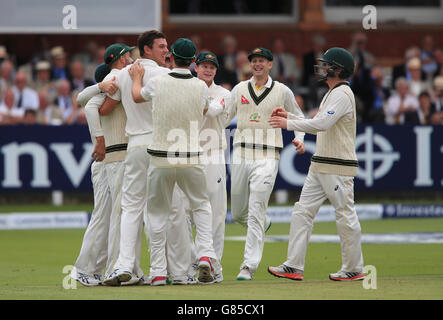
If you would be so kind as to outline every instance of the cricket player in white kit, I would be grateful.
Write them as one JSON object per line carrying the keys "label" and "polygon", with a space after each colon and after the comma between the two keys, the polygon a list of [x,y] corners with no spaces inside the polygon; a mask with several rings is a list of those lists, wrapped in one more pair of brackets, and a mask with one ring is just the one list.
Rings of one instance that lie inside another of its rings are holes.
{"label": "cricket player in white kit", "polygon": [[[227,108],[230,120],[237,114],[237,127],[234,138],[234,152],[231,173],[231,207],[233,219],[247,228],[247,232],[243,263],[241,265],[237,280],[252,280],[254,273],[257,269],[262,257],[265,231],[270,227],[270,220],[266,215],[269,198],[273,189],[278,169],[279,157],[279,151],[283,146],[281,130],[272,128],[268,123],[273,109],[277,107],[282,107],[301,118],[304,118],[303,114],[295,100],[293,92],[286,86],[274,80],[269,76],[269,72],[272,67],[273,56],[269,50],[264,48],[255,48],[248,56],[254,77],[237,85],[232,90]],[[303,141],[305,133],[296,132],[294,141],[299,155],[306,150]]]}
{"label": "cricket player in white kit", "polygon": [[[225,128],[227,124],[227,112],[222,112],[217,117],[204,116],[202,123],[200,134],[200,146],[202,147],[205,165],[204,166],[208,195],[212,210],[212,229],[213,245],[217,258],[213,265],[214,269],[214,283],[222,282],[223,278],[221,262],[223,254],[225,227],[225,222],[227,206],[226,173],[225,151],[227,147]],[[219,67],[219,63],[215,54],[208,51],[197,54],[195,69],[198,78],[204,81],[208,87],[208,94],[210,103],[218,103],[224,107],[225,99],[229,99],[230,91],[214,83],[214,78]],[[191,245],[190,260],[185,258],[188,264],[188,268],[189,279],[193,279],[198,269],[198,261],[193,238],[192,228],[193,214],[189,207],[189,201],[180,189],[174,191],[179,193],[180,197],[177,202],[173,197],[173,205],[177,207],[177,210],[186,210],[187,214],[185,217],[188,227],[188,237]],[[180,252],[189,252],[188,245],[181,237],[174,237],[173,232],[169,232],[167,241],[168,267],[177,263],[177,257],[181,257]],[[176,220],[181,218],[183,214],[172,214],[173,219],[171,231],[175,231],[179,224]]]}
{"label": "cricket player in white kit", "polygon": [[311,160],[311,165],[298,202],[294,206],[291,221],[287,260],[281,265],[277,267],[269,267],[268,271],[274,276],[297,280],[302,280],[308,243],[312,232],[314,218],[323,202],[328,199],[335,208],[336,223],[341,242],[342,264],[341,268],[338,272],[328,275],[331,280],[339,281],[360,280],[364,279],[361,243],[361,229],[354,203],[354,177],[357,173],[358,165],[355,149],[356,127],[356,109],[354,95],[346,79],[354,73],[354,60],[352,56],[347,50],[340,48],[330,48],[320,60],[324,65],[316,67],[321,69],[321,77],[329,85],[329,90],[322,99],[317,115],[312,119],[295,119],[293,115],[279,108],[275,109],[269,122],[273,127],[291,130],[297,130],[317,135],[316,146],[316,151]]}
{"label": "cricket player in white kit", "polygon": [[[99,109],[103,103],[106,97],[105,93],[100,93],[98,88],[92,86],[82,91],[79,95],[81,99],[88,99],[89,101],[85,108],[85,112],[88,119],[88,122],[92,124],[95,131],[104,136],[104,141],[96,145],[95,152],[98,158],[103,160],[112,197],[112,211],[109,225],[108,248],[108,258],[106,266],[106,278],[111,273],[119,255],[120,239],[121,203],[121,191],[128,138],[125,133],[126,115],[123,107],[120,102],[108,116],[99,116]],[[104,59],[111,70],[109,74],[105,77],[104,81],[115,79],[121,69],[133,62],[129,52],[135,47],[129,47],[123,44],[117,43],[107,47],[104,55]],[[139,284],[140,279],[144,279],[143,272],[140,267],[140,259],[138,255],[136,261],[135,274],[129,281],[121,283],[123,285]],[[141,239],[138,240],[136,252],[140,252],[141,244]]]}
{"label": "cricket player in white kit", "polygon": [[212,220],[211,208],[207,194],[206,182],[204,170],[199,161],[201,150],[199,143],[199,132],[204,113],[208,112],[209,102],[207,94],[207,85],[202,81],[193,77],[189,69],[190,65],[195,59],[196,48],[193,42],[188,39],[180,38],[172,45],[171,58],[174,67],[170,73],[150,80],[142,87],[142,77],[145,70],[136,64],[131,68],[131,75],[133,79],[133,89],[132,93],[135,101],[152,100],[153,139],[147,150],[151,155],[151,162],[148,173],[148,212],[151,252],[151,267],[152,285],[166,285],[167,268],[166,247],[167,236],[166,232],[171,211],[172,195],[176,182],[189,200],[196,227],[196,249],[199,262],[199,275],[198,280],[203,283],[212,283],[214,270],[213,263],[216,257],[213,247],[212,234],[211,230]]}
{"label": "cricket player in white kit", "polygon": [[[105,168],[102,161],[104,155],[99,157],[96,154],[97,145],[104,144],[103,133],[97,131],[92,119],[87,116],[88,125],[92,141],[95,148],[92,156],[95,161],[91,164],[91,177],[94,194],[94,207],[89,224],[85,232],[80,252],[70,276],[72,278],[87,286],[95,286],[101,284],[106,265],[108,254],[108,234],[110,219],[110,215],[112,208],[112,199]],[[101,82],[111,70],[104,64],[100,64],[95,71],[95,78],[97,83],[95,91],[105,90],[114,94],[116,88],[111,82]],[[78,101],[83,107],[89,99],[83,100],[80,98]]]}
{"label": "cricket player in white kit", "polygon": [[[130,280],[135,272],[138,244],[142,236],[143,224],[143,215],[146,207],[147,195],[147,175],[150,159],[146,149],[152,143],[152,102],[148,101],[137,103],[133,100],[131,92],[132,86],[132,80],[129,74],[129,66],[118,72],[116,81],[120,88],[116,94],[106,99],[100,110],[101,115],[109,114],[118,103],[122,102],[127,118],[125,131],[128,138],[128,146],[125,164],[121,204],[122,208],[120,248],[119,256],[112,273],[103,281],[107,284],[113,285]],[[152,30],[139,35],[138,46],[141,58],[136,61],[145,68],[143,80],[144,85],[150,79],[169,72],[170,70],[159,65],[165,65],[165,58],[168,52],[166,38],[160,31]]]}

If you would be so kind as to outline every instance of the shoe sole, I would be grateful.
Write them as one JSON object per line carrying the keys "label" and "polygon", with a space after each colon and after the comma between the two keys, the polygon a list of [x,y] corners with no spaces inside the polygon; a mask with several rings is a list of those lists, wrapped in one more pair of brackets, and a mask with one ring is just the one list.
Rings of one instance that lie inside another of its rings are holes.
{"label": "shoe sole", "polygon": [[208,265],[200,265],[199,268],[199,274],[198,281],[202,283],[212,283],[214,280],[213,276],[211,275],[210,266]]}
{"label": "shoe sole", "polygon": [[126,286],[139,285],[140,281],[140,279],[132,280],[131,278],[131,280],[124,282],[121,283],[122,286]]}
{"label": "shoe sole", "polygon": [[151,282],[151,286],[164,286],[166,285],[166,281],[164,280],[158,280],[160,281]]}
{"label": "shoe sole", "polygon": [[268,272],[272,275],[279,278],[284,278],[297,281],[302,281],[303,279],[303,275],[299,274],[294,274],[294,276],[292,277],[288,274],[279,273],[272,271],[268,268]]}
{"label": "shoe sole", "polygon": [[128,282],[132,278],[130,274],[124,273],[111,278],[107,279],[104,280],[104,284],[111,286],[121,286],[123,282]]}
{"label": "shoe sole", "polygon": [[104,280],[104,284],[110,286],[120,286],[121,284],[120,280],[119,280],[118,276],[114,276],[116,277],[106,279]]}
{"label": "shoe sole", "polygon": [[329,275],[329,279],[333,281],[359,281],[364,280],[365,276],[360,274],[359,275],[349,278],[345,278],[331,277],[331,275]]}

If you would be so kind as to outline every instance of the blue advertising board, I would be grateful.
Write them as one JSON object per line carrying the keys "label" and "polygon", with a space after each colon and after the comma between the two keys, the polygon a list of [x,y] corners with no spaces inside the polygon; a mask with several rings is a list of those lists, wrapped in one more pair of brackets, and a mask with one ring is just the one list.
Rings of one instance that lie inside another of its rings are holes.
{"label": "blue advertising board", "polygon": [[[92,190],[90,175],[91,154],[93,149],[87,126],[78,125],[70,126],[0,126],[0,190]],[[359,169],[355,181],[355,190],[435,190],[442,189],[443,179],[443,126],[379,126],[357,125],[356,147]],[[315,151],[315,136],[307,134],[305,137],[306,153],[302,155],[295,155],[295,149],[291,143],[293,132],[283,131],[284,147],[281,153],[279,168],[275,189],[301,189],[309,167],[311,157]],[[227,129],[228,136],[233,137],[231,129]]]}

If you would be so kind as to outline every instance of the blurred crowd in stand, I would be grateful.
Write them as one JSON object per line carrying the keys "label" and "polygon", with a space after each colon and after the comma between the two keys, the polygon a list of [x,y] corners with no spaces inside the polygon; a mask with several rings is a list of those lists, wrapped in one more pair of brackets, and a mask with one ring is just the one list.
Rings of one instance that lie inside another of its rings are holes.
{"label": "blurred crowd in stand", "polygon": [[[364,33],[354,33],[348,48],[355,58],[355,74],[348,80],[355,94],[359,123],[396,125],[397,124],[428,124],[437,125],[443,123],[443,48],[435,48],[433,36],[428,35],[424,36],[421,43],[411,43],[404,53],[403,62],[398,65],[383,65],[368,49],[368,39]],[[86,87],[94,84],[94,72],[97,65],[103,62],[105,48],[91,41],[79,52],[68,54],[62,46],[57,46],[35,53],[30,60],[18,65],[13,54],[4,46],[0,45],[0,124],[38,124],[53,125],[86,123],[84,112],[76,100],[77,94]],[[297,57],[286,49],[284,41],[277,37],[270,45],[258,44],[271,50],[274,56],[274,63],[270,74],[273,79],[284,83],[292,89],[298,103],[308,118],[315,116],[317,107],[328,88],[316,80],[313,67],[328,47],[333,46],[322,34],[315,34],[312,39],[312,46],[304,55]],[[246,50],[239,50],[235,36],[226,36],[221,42],[220,48],[204,48],[200,37],[196,35],[191,37],[200,51],[208,50],[217,54],[220,66],[215,79],[216,83],[231,90],[238,82],[252,77]]]}

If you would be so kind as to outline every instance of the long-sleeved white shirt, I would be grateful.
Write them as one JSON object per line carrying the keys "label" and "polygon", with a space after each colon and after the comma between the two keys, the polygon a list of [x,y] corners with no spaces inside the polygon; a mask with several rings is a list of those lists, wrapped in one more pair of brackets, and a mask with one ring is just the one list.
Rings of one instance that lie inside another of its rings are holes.
{"label": "long-sleeved white shirt", "polygon": [[[143,135],[152,133],[152,101],[148,101],[141,103],[137,103],[133,100],[132,93],[132,80],[129,73],[130,64],[119,72],[115,80],[119,88],[113,96],[109,96],[114,100],[121,101],[125,110],[127,116],[126,133],[128,136]],[[143,84],[146,85],[150,79],[152,79],[161,74],[170,73],[169,69],[159,66],[155,61],[148,59],[137,59],[136,62],[138,62],[144,67],[145,71],[143,79]]]}
{"label": "long-sleeved white shirt", "polygon": [[[320,131],[325,131],[331,127],[342,117],[352,117],[353,109],[350,99],[343,91],[335,90],[330,92],[329,102],[327,107],[324,111],[318,112],[314,118],[310,119],[300,119],[298,115],[288,113],[287,130],[294,131],[299,131],[314,134]],[[323,99],[323,101],[325,100],[328,94],[328,92]]]}

